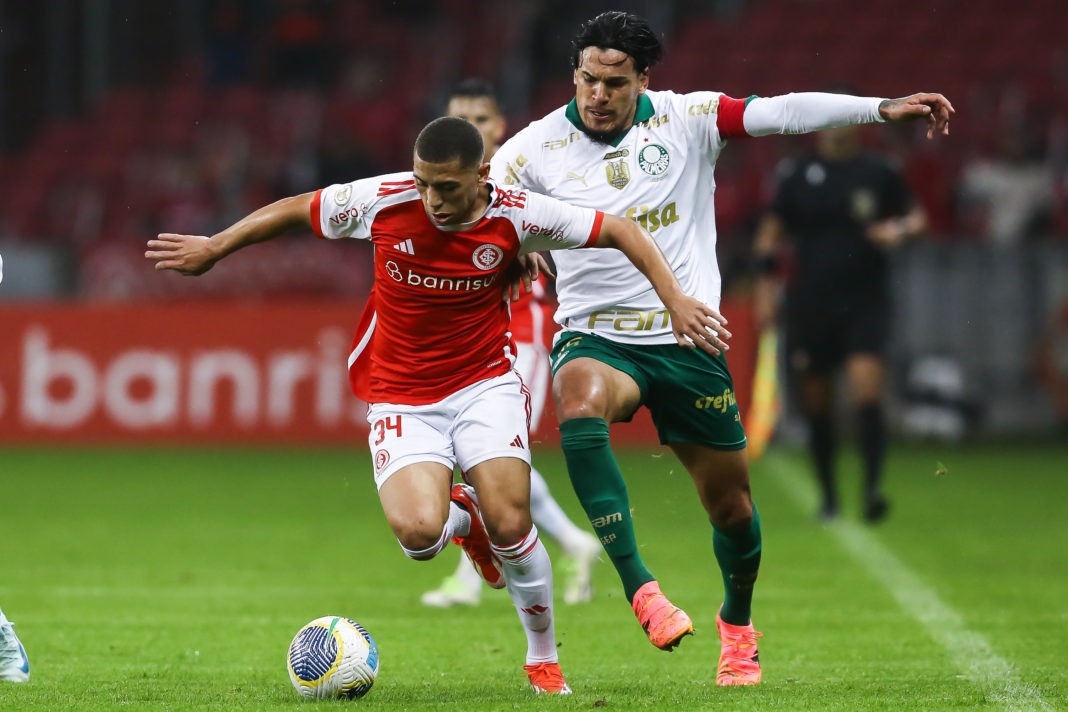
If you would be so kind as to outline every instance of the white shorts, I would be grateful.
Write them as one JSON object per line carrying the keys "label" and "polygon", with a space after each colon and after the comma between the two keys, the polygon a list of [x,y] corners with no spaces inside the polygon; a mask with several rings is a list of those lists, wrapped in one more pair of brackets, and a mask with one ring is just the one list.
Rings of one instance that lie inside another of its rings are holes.
{"label": "white shorts", "polygon": [[516,457],[530,464],[528,428],[530,400],[526,387],[514,370],[506,374],[475,383],[436,403],[417,406],[382,403],[369,404],[367,415],[370,429],[368,438],[378,489],[395,472],[403,467],[420,462],[437,462],[451,469],[457,465],[465,472],[487,460],[500,457]]}
{"label": "white shorts", "polygon": [[518,372],[530,394],[531,405],[530,412],[530,431],[537,430],[543,412],[549,387],[549,353],[545,346],[539,343],[516,342],[517,354],[513,368]]}

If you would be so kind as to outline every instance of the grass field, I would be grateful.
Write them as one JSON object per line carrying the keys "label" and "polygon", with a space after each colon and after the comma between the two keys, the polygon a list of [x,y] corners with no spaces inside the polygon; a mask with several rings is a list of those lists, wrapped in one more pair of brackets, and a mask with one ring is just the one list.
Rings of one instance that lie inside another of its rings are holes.
{"label": "grass field", "polygon": [[[1068,709],[1068,448],[1049,445],[894,448],[887,477],[895,505],[890,520],[875,529],[859,525],[852,510],[833,527],[814,524],[814,495],[801,453],[776,449],[753,467],[754,492],[764,521],[765,554],[755,607],[765,682],[757,688],[719,689],[712,683],[719,646],[713,621],[722,586],[711,556],[711,537],[688,478],[669,453],[631,452],[623,455],[643,554],[670,596],[694,618],[698,633],[670,655],[648,645],[623,598],[610,564],[597,569],[597,599],[589,605],[557,607],[561,662],[576,693],[570,698],[534,698],[521,672],[523,636],[506,594],[488,591],[480,608],[445,611],[422,608],[417,597],[453,568],[455,552],[423,565],[404,558],[383,519],[364,452],[336,450],[235,451],[14,449],[0,451],[0,606],[14,621],[31,658],[32,681],[22,685],[0,683],[0,709],[196,709],[271,710],[304,708],[288,681],[283,656],[299,626],[320,615],[341,614],[360,620],[376,637],[383,661],[378,682],[366,699],[338,704],[378,710],[462,709],[993,710]],[[572,515],[579,512],[558,453],[543,450],[535,458],[564,506]],[[857,478],[843,476],[846,503],[856,500]]]}

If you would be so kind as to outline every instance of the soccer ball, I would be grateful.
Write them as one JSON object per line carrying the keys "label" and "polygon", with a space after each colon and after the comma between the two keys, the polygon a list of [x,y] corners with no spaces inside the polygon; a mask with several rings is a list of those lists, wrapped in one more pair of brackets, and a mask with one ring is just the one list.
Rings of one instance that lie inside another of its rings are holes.
{"label": "soccer ball", "polygon": [[379,671],[379,655],[375,641],[365,628],[352,619],[336,616],[316,618],[301,628],[294,638],[288,650],[287,663],[290,680],[300,695],[306,699],[361,698],[371,689]]}

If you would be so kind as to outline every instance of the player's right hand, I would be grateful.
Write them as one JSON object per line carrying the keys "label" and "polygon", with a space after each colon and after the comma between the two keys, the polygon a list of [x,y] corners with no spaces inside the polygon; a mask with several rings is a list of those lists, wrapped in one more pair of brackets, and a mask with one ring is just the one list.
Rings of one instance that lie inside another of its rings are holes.
{"label": "player's right hand", "polygon": [[533,292],[533,283],[538,280],[542,272],[551,278],[555,277],[543,255],[538,252],[518,255],[507,271],[505,277],[502,297],[504,301],[511,302],[518,301],[523,291],[529,294]]}
{"label": "player's right hand", "polygon": [[880,104],[879,111],[883,118],[888,121],[902,121],[922,119],[928,123],[927,138],[932,140],[936,134],[948,136],[950,119],[955,110],[947,98],[938,93],[918,93],[906,97],[885,100]]}
{"label": "player's right hand", "polygon": [[716,357],[730,348],[726,341],[733,335],[726,329],[727,320],[717,311],[712,309],[696,298],[684,295],[677,303],[666,305],[670,313],[672,329],[678,344],[684,348],[700,348]]}
{"label": "player's right hand", "polygon": [[173,270],[186,275],[199,275],[209,271],[218,259],[210,247],[211,242],[210,237],[167,233],[160,233],[155,240],[149,240],[147,244],[148,249],[145,253],[146,259],[155,260],[155,270]]}

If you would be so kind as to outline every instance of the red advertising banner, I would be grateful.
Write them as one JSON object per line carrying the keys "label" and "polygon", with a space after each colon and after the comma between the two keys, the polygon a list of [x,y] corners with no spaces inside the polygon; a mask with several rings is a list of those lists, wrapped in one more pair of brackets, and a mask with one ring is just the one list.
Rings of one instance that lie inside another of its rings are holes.
{"label": "red advertising banner", "polygon": [[[346,367],[351,335],[363,304],[290,300],[249,303],[191,301],[183,304],[32,304],[0,305],[0,444],[174,443],[178,444],[363,444],[366,440],[365,405],[349,392]],[[747,405],[752,374],[753,337],[746,321],[724,306],[734,335],[730,359],[740,405]],[[631,424],[618,425],[617,443],[652,444],[657,438],[644,412]],[[536,444],[558,441],[555,418],[550,404],[532,441]]]}

